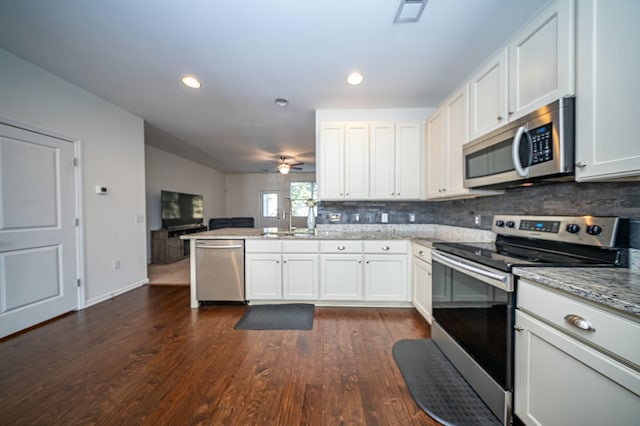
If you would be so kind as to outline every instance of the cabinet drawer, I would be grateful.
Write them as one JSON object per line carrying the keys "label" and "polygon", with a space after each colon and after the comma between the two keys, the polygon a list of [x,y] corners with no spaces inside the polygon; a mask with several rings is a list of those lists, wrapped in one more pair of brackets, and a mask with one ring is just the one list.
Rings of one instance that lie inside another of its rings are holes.
{"label": "cabinet drawer", "polygon": [[265,253],[274,252],[279,253],[282,249],[282,240],[246,240],[245,245],[245,253],[260,252]]}
{"label": "cabinet drawer", "polygon": [[294,241],[286,240],[282,242],[282,248],[283,252],[290,253],[317,253],[319,250],[319,241],[316,240],[312,241]]}
{"label": "cabinet drawer", "polygon": [[364,251],[367,253],[378,253],[383,254],[387,253],[402,254],[406,254],[408,251],[408,242],[399,240],[373,240],[369,241],[364,241]]}
{"label": "cabinet drawer", "polygon": [[320,252],[325,253],[361,253],[363,248],[362,241],[358,240],[332,240],[328,241],[320,241]]}
{"label": "cabinet drawer", "polygon": [[[574,298],[543,287],[527,280],[518,280],[518,307],[564,331],[590,344],[597,346],[634,365],[636,369],[640,369],[640,324],[591,305]],[[590,323],[596,331],[585,331],[571,324],[564,318],[568,315],[577,315]]]}
{"label": "cabinet drawer", "polygon": [[427,262],[431,263],[431,249],[425,247],[419,244],[412,244],[412,253],[414,257],[421,259]]}

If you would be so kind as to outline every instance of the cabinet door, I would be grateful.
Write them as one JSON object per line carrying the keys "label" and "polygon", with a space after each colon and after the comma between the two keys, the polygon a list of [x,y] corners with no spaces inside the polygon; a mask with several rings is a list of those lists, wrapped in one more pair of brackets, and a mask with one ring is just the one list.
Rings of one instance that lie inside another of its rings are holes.
{"label": "cabinet door", "polygon": [[362,255],[320,255],[320,267],[321,293],[320,298],[327,300],[362,300],[363,296],[362,281]]}
{"label": "cabinet door", "polygon": [[430,324],[432,323],[432,304],[431,299],[432,295],[431,278],[431,264],[419,259],[414,258],[412,271],[413,281],[413,303],[415,307]]}
{"label": "cabinet door", "polygon": [[365,275],[364,280],[365,300],[388,301],[409,301],[408,281],[407,272],[407,255],[365,255]]}
{"label": "cabinet door", "polygon": [[464,179],[463,156],[462,147],[468,140],[468,128],[469,114],[468,105],[467,86],[465,86],[449,98],[445,104],[446,120],[446,135],[447,157],[445,163],[448,167],[446,192],[449,196],[470,192],[463,185]]}
{"label": "cabinet door", "polygon": [[640,50],[637,45],[640,38],[640,27],[637,20],[640,15],[640,2],[619,0],[615,1],[592,0],[579,3],[577,10],[577,38],[578,42],[576,76],[577,103],[576,114],[576,181],[599,181],[616,178],[635,180],[640,176],[640,146],[636,125],[640,112],[640,85],[637,81],[640,67]]}
{"label": "cabinet door", "polygon": [[424,143],[423,130],[424,123],[421,121],[411,121],[409,122],[397,122],[395,128],[395,196],[397,199],[412,200],[416,200],[423,197],[424,168],[424,152],[423,147]]}
{"label": "cabinet door", "polygon": [[327,200],[332,199],[344,199],[344,125],[341,123],[322,123],[320,126],[320,131],[318,147],[318,193],[319,199]]}
{"label": "cabinet door", "polygon": [[526,314],[517,309],[516,317],[515,358],[514,385],[514,404],[515,412],[524,423],[530,425],[635,425],[640,417],[640,374]]}
{"label": "cabinet door", "polygon": [[283,299],[306,300],[313,300],[318,299],[318,278],[319,274],[318,265],[318,255],[308,254],[283,254]]}
{"label": "cabinet door", "polygon": [[367,199],[369,196],[369,123],[365,122],[355,122],[345,124],[345,154],[344,171],[345,175],[344,184],[344,199]]}
{"label": "cabinet door", "polygon": [[440,198],[444,196],[444,191],[447,185],[447,160],[445,130],[445,117],[443,109],[439,109],[427,121],[427,199]]}
{"label": "cabinet door", "polygon": [[370,160],[370,195],[372,199],[377,199],[381,200],[394,198],[396,194],[395,181],[395,148],[396,144],[395,137],[395,124],[392,122],[378,122],[371,125]]}
{"label": "cabinet door", "polygon": [[506,122],[507,118],[507,50],[505,49],[491,60],[472,77],[469,83],[470,109],[470,141],[493,130]]}
{"label": "cabinet door", "polygon": [[[539,14],[536,18],[514,37],[509,47],[509,120],[516,119],[561,97],[573,95],[575,75],[575,23],[574,0],[557,0]],[[625,38],[631,35],[625,34]]]}
{"label": "cabinet door", "polygon": [[248,300],[257,299],[282,299],[282,278],[281,255],[277,254],[247,254],[245,262],[246,268],[246,291]]}

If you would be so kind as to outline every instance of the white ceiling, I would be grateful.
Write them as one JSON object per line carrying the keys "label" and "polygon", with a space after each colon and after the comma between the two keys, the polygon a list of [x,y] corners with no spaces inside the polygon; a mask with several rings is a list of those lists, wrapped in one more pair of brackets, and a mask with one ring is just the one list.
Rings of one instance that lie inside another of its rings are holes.
{"label": "white ceiling", "polygon": [[[548,0],[429,0],[419,23],[393,24],[399,0],[1,0],[0,5],[0,47],[146,120],[147,143],[225,172],[259,172],[274,165],[282,153],[305,163],[305,171],[315,170],[315,141],[314,110],[323,109],[434,107]],[[199,90],[188,89],[179,82],[183,74],[194,74],[203,84]],[[361,86],[350,86],[344,81],[351,70],[359,70],[366,76]],[[287,108],[275,107],[273,100],[281,96],[291,102]]]}

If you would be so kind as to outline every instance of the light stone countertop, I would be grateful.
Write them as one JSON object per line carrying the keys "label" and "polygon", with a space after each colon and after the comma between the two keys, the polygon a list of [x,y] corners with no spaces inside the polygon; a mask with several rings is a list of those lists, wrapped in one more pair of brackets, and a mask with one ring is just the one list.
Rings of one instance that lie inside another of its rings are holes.
{"label": "light stone countertop", "polygon": [[521,268],[517,267],[513,269],[514,274],[585,299],[632,316],[635,320],[640,321],[640,272],[624,268],[571,268],[531,267]]}

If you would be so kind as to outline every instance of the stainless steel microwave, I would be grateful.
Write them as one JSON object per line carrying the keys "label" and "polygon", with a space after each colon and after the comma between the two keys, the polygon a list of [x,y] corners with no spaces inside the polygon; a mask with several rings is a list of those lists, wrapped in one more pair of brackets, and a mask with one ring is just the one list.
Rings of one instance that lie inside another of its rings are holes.
{"label": "stainless steel microwave", "polygon": [[574,180],[574,152],[575,140],[574,133],[575,123],[575,98],[562,98],[537,110],[463,146],[464,170],[464,186],[468,188],[504,188],[529,185],[541,182]]}

